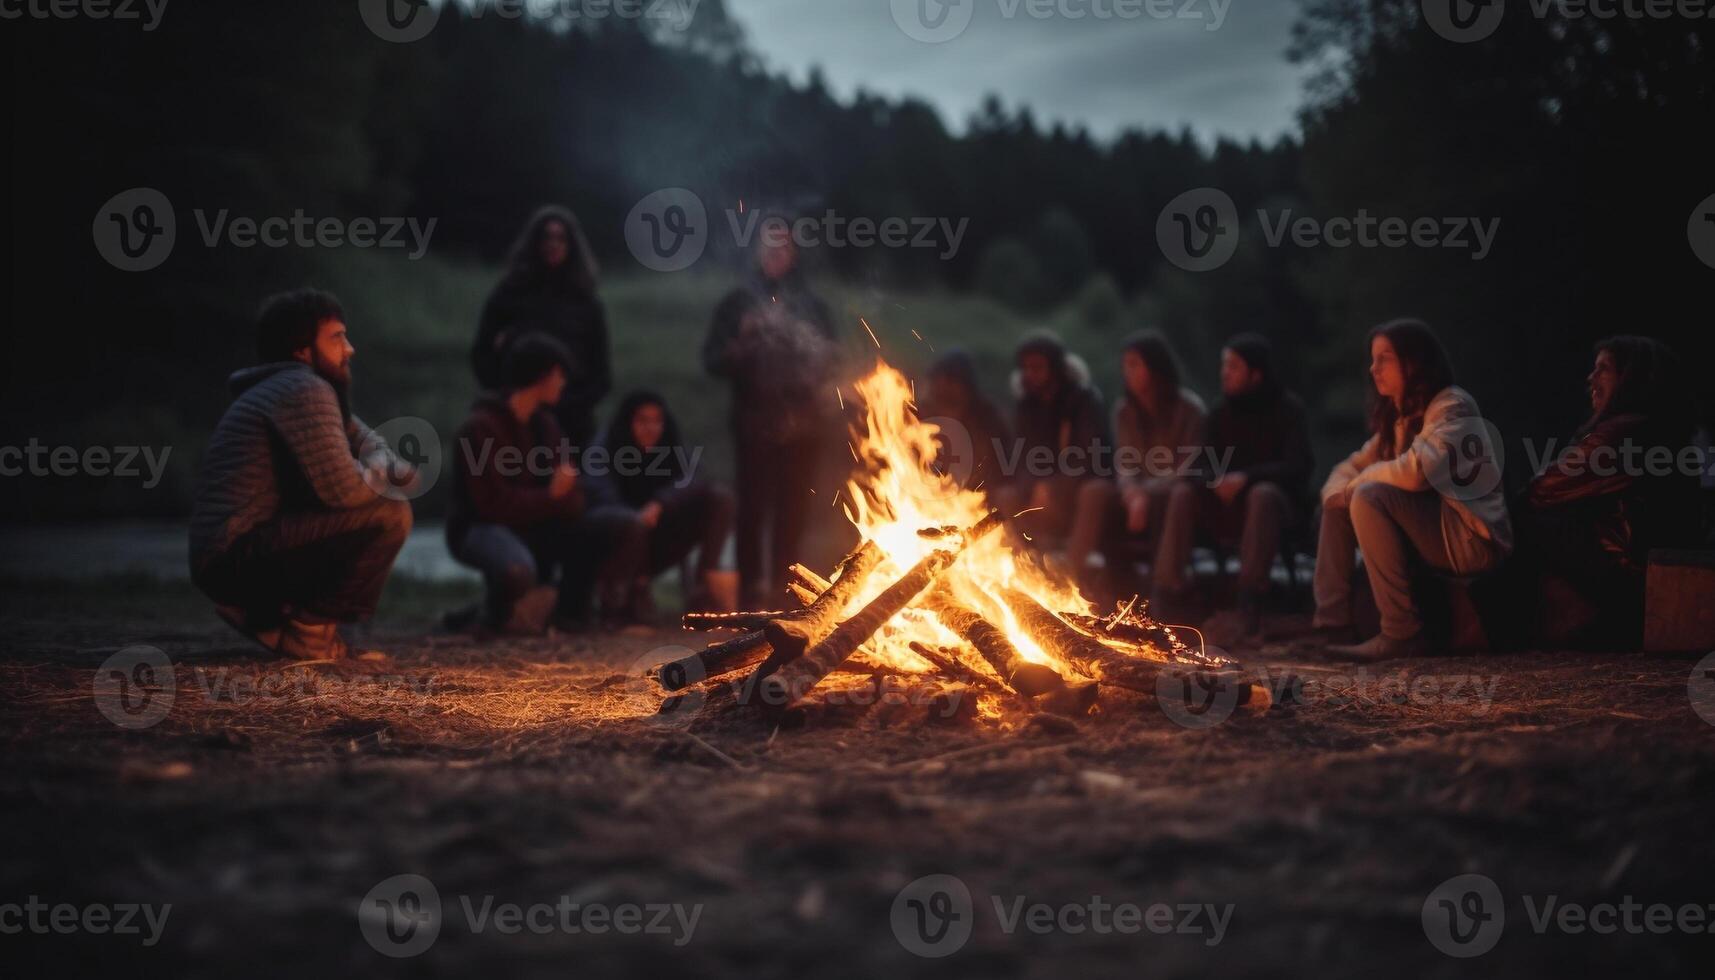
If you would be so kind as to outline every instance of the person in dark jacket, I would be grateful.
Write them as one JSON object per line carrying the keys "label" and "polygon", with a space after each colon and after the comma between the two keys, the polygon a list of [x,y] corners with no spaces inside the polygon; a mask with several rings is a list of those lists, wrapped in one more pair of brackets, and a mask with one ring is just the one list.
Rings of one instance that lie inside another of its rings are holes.
{"label": "person in dark jacket", "polygon": [[343,659],[349,651],[337,625],[367,619],[374,610],[393,563],[413,525],[408,497],[417,479],[414,468],[403,462],[349,410],[352,347],[341,306],[333,296],[308,289],[269,298],[258,318],[258,366],[237,372],[230,380],[235,399],[218,424],[205,454],[193,505],[189,550],[192,582],[215,602],[223,619],[270,650],[301,660]]}
{"label": "person in dark jacket", "polygon": [[1183,607],[1186,569],[1194,538],[1199,531],[1221,542],[1237,542],[1240,563],[1236,610],[1208,623],[1215,642],[1229,642],[1259,632],[1261,604],[1284,530],[1303,524],[1308,514],[1309,481],[1313,464],[1306,408],[1300,399],[1283,387],[1276,376],[1270,343],[1260,335],[1246,334],[1231,338],[1222,351],[1220,374],[1223,399],[1206,421],[1209,466],[1201,472],[1201,482],[1174,486],[1163,527],[1164,540],[1154,572],[1154,606],[1165,611]]}
{"label": "person in dark jacket", "polygon": [[1497,582],[1484,583],[1478,594],[1493,641],[1504,647],[1538,642],[1607,648],[1636,648],[1642,641],[1645,573],[1650,549],[1698,543],[1704,532],[1697,477],[1680,466],[1681,455],[1692,443],[1697,414],[1690,385],[1674,352],[1653,338],[1620,335],[1599,342],[1587,384],[1592,413],[1568,446],[1534,477],[1514,504],[1519,547]]}
{"label": "person in dark jacket", "polygon": [[596,407],[612,388],[609,336],[604,309],[596,294],[597,266],[575,216],[562,206],[545,206],[532,215],[510,253],[506,274],[485,303],[471,354],[473,369],[483,390],[500,389],[507,346],[526,334],[543,333],[560,343],[570,353],[565,389],[553,411],[575,454],[595,436]]}
{"label": "person in dark jacket", "polygon": [[713,607],[710,576],[718,568],[733,518],[733,498],[725,488],[696,478],[695,467],[701,454],[688,452],[676,420],[660,395],[643,389],[625,395],[600,444],[603,466],[598,473],[590,459],[589,495],[593,505],[623,508],[632,518],[632,529],[619,546],[635,550],[622,564],[635,573],[632,580],[616,583],[626,593],[620,601],[624,619],[646,624],[654,617],[650,592],[653,577],[681,563],[694,548],[699,552],[694,582],[687,582],[687,609],[707,611]]}
{"label": "person in dark jacket", "polygon": [[992,494],[1007,482],[1001,465],[998,447],[1004,446],[1011,438],[1001,413],[982,392],[971,355],[962,349],[951,349],[936,360],[928,369],[928,390],[921,417],[941,427],[938,467],[965,489],[979,489]]}
{"label": "person in dark jacket", "polygon": [[1016,398],[1013,445],[1006,447],[1015,457],[1001,463],[1014,469],[997,499],[1009,516],[1029,510],[1012,525],[1035,542],[1068,534],[1081,537],[1073,527],[1082,487],[1102,479],[1110,440],[1102,395],[1093,385],[1085,361],[1068,351],[1057,335],[1045,330],[1028,333],[1015,349],[1014,391]]}
{"label": "person in dark jacket", "polygon": [[455,438],[452,495],[446,529],[449,550],[457,560],[482,572],[487,589],[484,627],[498,631],[536,633],[547,624],[547,608],[518,608],[525,596],[547,595],[536,587],[551,581],[557,567],[562,573],[553,615],[561,626],[580,630],[589,616],[592,592],[602,567],[616,553],[630,522],[624,513],[587,507],[584,481],[570,457],[572,444],[565,438],[553,411],[566,385],[568,352],[546,336],[525,336],[509,347],[499,391],[481,394]]}
{"label": "person in dark jacket", "polygon": [[731,381],[731,422],[736,452],[737,490],[736,549],[743,601],[747,608],[761,608],[798,556],[798,550],[809,512],[822,446],[832,434],[838,349],[828,306],[811,290],[798,266],[797,247],[787,238],[765,234],[759,239],[754,274],[717,304],[701,355],[708,374]]}

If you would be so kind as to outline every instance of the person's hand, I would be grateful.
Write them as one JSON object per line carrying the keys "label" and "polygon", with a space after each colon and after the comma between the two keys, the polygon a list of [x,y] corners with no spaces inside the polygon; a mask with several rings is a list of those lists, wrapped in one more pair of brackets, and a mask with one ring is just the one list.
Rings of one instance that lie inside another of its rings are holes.
{"label": "person's hand", "polygon": [[1132,534],[1141,534],[1147,529],[1149,516],[1149,500],[1147,494],[1140,490],[1127,491],[1125,502],[1127,531]]}
{"label": "person's hand", "polygon": [[1248,484],[1248,478],[1243,473],[1228,473],[1212,488],[1218,499],[1226,506],[1231,506]]}
{"label": "person's hand", "polygon": [[420,482],[420,474],[416,467],[388,452],[376,452],[365,459],[363,476],[366,484],[377,493],[385,495],[403,494],[408,495],[414,493]]}
{"label": "person's hand", "polygon": [[570,462],[562,462],[552,475],[548,489],[551,496],[557,499],[565,498],[576,488],[578,476],[577,470]]}
{"label": "person's hand", "polygon": [[663,509],[661,503],[655,501],[651,501],[638,510],[638,519],[645,527],[653,529],[657,526]]}

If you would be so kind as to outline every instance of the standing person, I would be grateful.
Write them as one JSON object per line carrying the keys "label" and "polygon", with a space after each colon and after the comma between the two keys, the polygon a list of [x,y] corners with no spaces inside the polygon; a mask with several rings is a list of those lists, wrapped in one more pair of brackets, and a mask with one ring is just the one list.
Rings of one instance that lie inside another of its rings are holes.
{"label": "standing person", "polygon": [[1153,584],[1155,609],[1182,609],[1186,592],[1184,577],[1194,539],[1199,530],[1222,542],[1237,541],[1240,567],[1234,608],[1211,619],[1204,627],[1212,641],[1225,645],[1260,633],[1262,607],[1283,533],[1304,521],[1313,459],[1306,411],[1302,401],[1278,381],[1270,343],[1258,334],[1243,334],[1230,339],[1222,350],[1220,372],[1223,400],[1207,419],[1206,434],[1212,467],[1202,471],[1203,486],[1181,481],[1171,487]]}
{"label": "standing person", "polygon": [[350,411],[352,347],[340,304],[332,295],[307,289],[268,298],[258,316],[258,365],[233,374],[230,383],[235,398],[216,427],[203,461],[190,526],[191,581],[217,604],[216,614],[269,650],[301,660],[338,660],[350,652],[337,627],[372,616],[393,563],[412,527],[411,506],[392,491],[413,485],[416,474]]}
{"label": "standing person", "polygon": [[1356,551],[1361,551],[1382,622],[1380,634],[1361,644],[1330,647],[1334,654],[1365,660],[1413,656],[1427,652],[1421,616],[1410,592],[1411,567],[1418,562],[1444,574],[1473,575],[1496,567],[1512,549],[1513,533],[1493,450],[1472,453],[1468,444],[1483,422],[1475,398],[1454,383],[1454,373],[1444,347],[1429,326],[1417,320],[1395,320],[1369,332],[1372,437],[1334,469],[1321,491],[1323,511],[1315,579],[1316,611],[1313,625],[1322,630],[1342,630],[1351,627],[1351,587]]}
{"label": "standing person", "polygon": [[831,431],[830,413],[837,362],[836,337],[827,305],[812,291],[800,269],[797,248],[789,238],[764,233],[759,240],[752,274],[717,305],[701,354],[708,374],[731,381],[731,422],[737,462],[736,548],[743,603],[747,608],[764,608],[774,585],[780,585],[798,550],[812,501],[811,493],[824,443]]}
{"label": "standing person", "polygon": [[955,478],[962,488],[983,490],[991,495],[1008,481],[996,449],[1011,440],[1007,426],[998,409],[980,390],[973,359],[967,351],[956,348],[948,351],[935,361],[928,370],[928,396],[921,417],[942,424],[940,469]]}
{"label": "standing person", "polygon": [[[1082,488],[1077,524],[1088,537],[1068,547],[1068,557],[1079,569],[1081,560],[1100,544],[1104,549],[1113,586],[1123,591],[1131,559],[1125,547],[1126,541],[1154,539],[1158,553],[1169,538],[1160,531],[1174,487],[1184,483],[1190,493],[1186,463],[1194,461],[1204,444],[1207,409],[1201,398],[1184,385],[1178,359],[1166,337],[1156,331],[1142,331],[1127,339],[1123,347],[1122,362],[1125,390],[1114,406],[1112,420],[1115,442],[1115,481],[1090,481]],[[1165,559],[1157,553],[1157,566]]]}
{"label": "standing person", "polygon": [[559,625],[574,630],[586,626],[597,574],[617,549],[629,525],[628,514],[588,507],[582,478],[570,458],[571,443],[563,436],[554,412],[567,384],[567,351],[556,341],[543,335],[526,335],[509,346],[497,389],[480,395],[455,438],[453,491],[446,528],[448,546],[456,560],[482,572],[487,590],[483,626],[502,632],[538,633],[546,626],[550,610],[520,603],[561,569],[561,581],[552,614]]}
{"label": "standing person", "polygon": [[634,553],[620,564],[632,577],[613,584],[625,595],[616,603],[623,619],[637,624],[652,621],[651,579],[683,561],[694,548],[699,551],[694,582],[687,582],[686,606],[689,611],[710,611],[714,606],[711,576],[718,568],[733,519],[734,502],[727,489],[696,478],[695,469],[701,450],[691,452],[681,437],[678,423],[660,395],[643,389],[625,395],[601,442],[605,464],[601,473],[592,472],[588,486],[593,503],[623,508],[632,519],[620,546]]}
{"label": "standing person", "polygon": [[[1610,648],[1636,648],[1642,641],[1645,573],[1651,549],[1696,544],[1703,534],[1697,478],[1676,465],[1684,449],[1692,444],[1697,414],[1691,387],[1673,350],[1651,338],[1615,335],[1596,344],[1593,368],[1586,379],[1591,414],[1566,449],[1533,478],[1516,504],[1518,547],[1495,587],[1483,590],[1488,622],[1498,623],[1498,638],[1510,645],[1545,639],[1564,644],[1564,636],[1540,628],[1539,612],[1578,626],[1574,644]],[[1550,578],[1564,584],[1583,601],[1589,616],[1580,616],[1547,597],[1543,586]],[[1627,466],[1623,461],[1666,452],[1677,462],[1662,468]]]}
{"label": "standing person", "polygon": [[532,215],[512,248],[504,276],[484,305],[471,355],[474,371],[481,386],[492,391],[501,385],[507,347],[523,336],[540,332],[554,339],[569,352],[566,389],[553,409],[561,429],[575,451],[588,444],[595,434],[595,408],[612,388],[609,338],[604,309],[596,294],[597,265],[574,215],[564,207],[549,205]]}
{"label": "standing person", "polygon": [[[1069,539],[1094,541],[1096,534],[1073,527],[1082,488],[1102,479],[1103,455],[1110,445],[1102,396],[1092,383],[1085,361],[1067,350],[1058,336],[1044,329],[1027,334],[1016,347],[1013,386],[1016,398],[1014,451],[1019,467],[998,497],[1008,516],[1029,511],[1014,524],[1032,540],[1071,533]],[[1074,563],[1072,570],[1075,575],[1082,569]]]}

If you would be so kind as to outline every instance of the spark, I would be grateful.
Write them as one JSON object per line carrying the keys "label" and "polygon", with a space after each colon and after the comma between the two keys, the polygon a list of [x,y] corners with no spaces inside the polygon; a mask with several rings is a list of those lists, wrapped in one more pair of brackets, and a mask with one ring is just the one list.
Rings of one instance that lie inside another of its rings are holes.
{"label": "spark", "polygon": [[860,316],[859,320],[869,334],[879,351],[881,346],[877,337],[873,330],[864,318]]}
{"label": "spark", "polygon": [[843,412],[845,408],[843,400],[843,395],[838,385],[836,384],[835,389],[836,396],[839,402],[840,408]]}

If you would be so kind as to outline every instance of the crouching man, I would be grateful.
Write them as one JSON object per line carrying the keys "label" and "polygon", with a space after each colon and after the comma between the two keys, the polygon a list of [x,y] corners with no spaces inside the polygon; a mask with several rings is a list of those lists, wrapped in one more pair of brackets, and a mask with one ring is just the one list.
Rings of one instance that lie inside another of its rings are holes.
{"label": "crouching man", "polygon": [[337,627],[372,615],[392,566],[412,526],[412,512],[402,493],[414,484],[416,474],[349,410],[352,355],[342,308],[333,296],[307,288],[268,299],[258,316],[258,365],[235,373],[229,382],[235,397],[216,428],[203,461],[190,524],[191,581],[215,602],[220,617],[270,650],[301,660],[338,660],[350,652]]}

